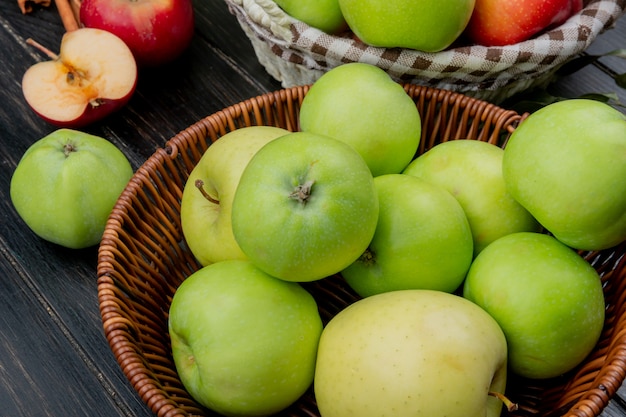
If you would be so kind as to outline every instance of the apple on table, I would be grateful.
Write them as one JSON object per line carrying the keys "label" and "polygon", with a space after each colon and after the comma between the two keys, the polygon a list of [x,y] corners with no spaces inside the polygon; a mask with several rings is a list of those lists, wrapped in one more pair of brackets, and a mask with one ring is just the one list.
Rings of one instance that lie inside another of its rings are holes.
{"label": "apple on table", "polygon": [[25,99],[34,112],[50,123],[60,127],[78,128],[97,121],[122,108],[131,99],[136,87],[138,74],[136,62],[130,49],[120,38],[109,32],[99,29],[82,28],[64,33],[61,42],[59,55],[46,50],[51,59],[47,61],[37,63],[28,68],[22,79],[22,89]]}
{"label": "apple on table", "polygon": [[467,38],[474,43],[485,46],[500,46],[518,43],[526,40],[543,31],[563,24],[568,18],[582,10],[583,6],[583,0],[476,0],[474,11],[465,31]]}
{"label": "apple on table", "polygon": [[80,21],[86,27],[104,29],[118,36],[128,45],[140,67],[154,67],[168,63],[180,56],[189,45],[194,35],[195,25],[193,4],[191,0],[82,0],[80,10]]}

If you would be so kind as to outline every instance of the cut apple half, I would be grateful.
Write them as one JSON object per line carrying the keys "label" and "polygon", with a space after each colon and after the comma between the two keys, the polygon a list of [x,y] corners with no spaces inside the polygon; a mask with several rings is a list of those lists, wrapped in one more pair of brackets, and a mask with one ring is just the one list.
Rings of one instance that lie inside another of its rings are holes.
{"label": "cut apple half", "polygon": [[91,28],[81,28],[64,34],[61,42],[59,55],[51,60],[32,65],[25,73],[22,80],[22,91],[29,106],[42,118],[55,125],[66,127],[80,127],[101,119],[125,105],[133,94],[137,83],[137,66],[132,53],[126,44],[117,36],[104,30]]}

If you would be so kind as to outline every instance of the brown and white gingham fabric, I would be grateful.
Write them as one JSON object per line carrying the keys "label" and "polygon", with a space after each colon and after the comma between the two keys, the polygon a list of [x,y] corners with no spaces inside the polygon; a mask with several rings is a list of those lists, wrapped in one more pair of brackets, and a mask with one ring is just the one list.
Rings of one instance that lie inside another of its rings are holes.
{"label": "brown and white gingham fabric", "polygon": [[597,35],[614,24],[626,11],[626,0],[587,0],[584,9],[562,25],[533,39],[513,45],[499,47],[463,46],[436,53],[428,53],[409,49],[372,47],[350,37],[331,36],[288,16],[271,0],[226,0],[231,11],[250,36],[252,34],[267,44],[268,50],[285,61],[318,72],[324,72],[343,63],[354,62],[366,62],[382,68],[398,81],[411,82],[459,91],[478,90],[496,90],[505,88],[512,83],[526,80],[528,85],[534,79],[558,67],[587,48]]}

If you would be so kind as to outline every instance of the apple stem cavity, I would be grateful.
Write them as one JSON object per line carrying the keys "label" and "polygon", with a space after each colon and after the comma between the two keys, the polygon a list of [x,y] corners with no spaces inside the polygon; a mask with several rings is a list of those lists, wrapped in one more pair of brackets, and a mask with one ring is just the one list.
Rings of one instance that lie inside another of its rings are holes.
{"label": "apple stem cavity", "polygon": [[300,204],[305,205],[310,197],[312,189],[314,182],[313,180],[309,180],[302,184],[298,184],[294,189],[289,195],[289,198],[298,201]]}
{"label": "apple stem cavity", "polygon": [[513,402],[504,395],[502,393],[489,391],[488,395],[489,395],[497,398],[503,402],[509,412],[518,410],[519,407],[518,404]]}
{"label": "apple stem cavity", "polygon": [[195,180],[195,185],[198,189],[204,198],[205,198],[212,203],[218,205],[220,204],[219,200],[216,199],[210,196],[203,187],[204,187],[204,182],[200,179]]}

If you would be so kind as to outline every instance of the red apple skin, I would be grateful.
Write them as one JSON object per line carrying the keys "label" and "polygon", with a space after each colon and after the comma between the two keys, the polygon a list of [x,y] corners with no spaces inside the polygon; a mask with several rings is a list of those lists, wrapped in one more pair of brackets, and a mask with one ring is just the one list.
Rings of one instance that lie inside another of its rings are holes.
{"label": "red apple skin", "polygon": [[499,46],[515,44],[527,40],[544,30],[558,26],[583,8],[583,0],[476,0],[474,11],[465,31],[465,35],[472,43],[485,46]]}
{"label": "red apple skin", "polygon": [[192,0],[82,0],[80,11],[80,19],[83,26],[103,29],[115,34],[127,44],[133,53],[139,67],[156,67],[175,60],[189,45],[194,33],[194,13]]}

